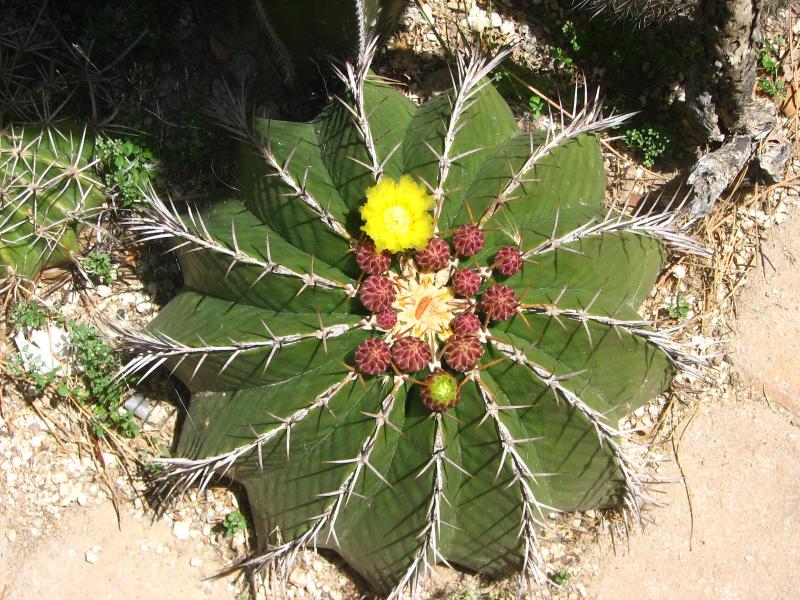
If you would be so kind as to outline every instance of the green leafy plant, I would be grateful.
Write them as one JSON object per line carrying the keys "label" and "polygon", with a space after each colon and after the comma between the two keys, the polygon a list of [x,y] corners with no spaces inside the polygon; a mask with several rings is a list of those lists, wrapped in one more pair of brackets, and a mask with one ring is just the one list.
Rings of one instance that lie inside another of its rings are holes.
{"label": "green leafy plant", "polygon": [[233,511],[226,516],[222,524],[224,531],[225,538],[230,538],[240,531],[246,531],[247,527],[247,521],[240,511]]}
{"label": "green leafy plant", "polygon": [[560,571],[553,574],[552,578],[553,582],[558,585],[562,585],[568,581],[571,577],[571,573],[567,571]]}
{"label": "green leafy plant", "polygon": [[564,69],[568,71],[571,71],[573,67],[573,59],[563,48],[557,47],[553,47],[551,51],[554,62],[557,68]]}
{"label": "green leafy plant", "polygon": [[0,130],[0,278],[15,276],[27,279],[33,279],[44,267],[69,265],[80,248],[78,237],[80,230],[90,218],[100,211],[105,201],[102,185],[92,173],[94,144],[93,137],[85,130],[66,125],[58,127],[40,128],[11,126]]}
{"label": "green leafy plant", "polygon": [[666,388],[676,366],[692,369],[698,358],[637,314],[664,263],[665,246],[702,253],[704,249],[673,227],[676,213],[621,215],[605,208],[605,175],[596,132],[623,123],[625,116],[602,117],[599,105],[572,106],[573,119],[557,132],[521,132],[504,100],[486,78],[506,55],[488,60],[475,51],[458,57],[455,89],[418,105],[369,73],[369,53],[341,72],[349,93],[308,124],[248,119],[245,107],[232,102],[226,126],[240,137],[239,194],[182,212],[151,193],[142,213],[129,218],[128,227],[146,238],[174,239],[186,285],[144,331],[126,330],[120,346],[135,356],[121,373],[150,372],[164,364],[187,385],[193,396],[174,458],[159,460],[165,467],[158,480],[165,498],[224,474],[242,483],[247,492],[260,552],[240,564],[248,568],[290,563],[304,547],[334,548],[372,587],[396,598],[417,584],[434,564],[445,561],[495,577],[521,570],[528,580],[545,586],[549,580],[540,544],[553,512],[621,505],[635,516],[646,501],[647,472],[625,448],[635,443],[616,427],[619,419]]}
{"label": "green leafy plant", "polygon": [[648,127],[649,128],[636,128],[628,129],[623,137],[624,142],[628,148],[639,153],[642,158],[642,163],[645,167],[649,168],[653,166],[656,159],[663,155],[669,147],[671,139],[667,133],[660,129]]}
{"label": "green leafy plant", "polygon": [[667,311],[668,315],[673,319],[677,321],[682,321],[686,319],[692,309],[692,306],[684,296],[678,295],[674,303],[670,305]]}
{"label": "green leafy plant", "polygon": [[99,169],[107,186],[119,192],[122,206],[129,208],[141,199],[142,194],[141,190],[146,189],[151,183],[156,171],[156,164],[155,157],[151,151],[129,139],[101,139],[97,140],[97,150],[100,157]]}
{"label": "green leafy plant", "polygon": [[11,322],[17,331],[24,328],[35,329],[41,329],[48,321],[49,311],[35,300],[30,300],[17,303],[12,307],[10,317]]}
{"label": "green leafy plant", "polygon": [[537,120],[542,116],[545,104],[543,99],[537,95],[531,95],[529,99],[528,105],[530,113],[532,119]]}
{"label": "green leafy plant", "polygon": [[12,354],[5,363],[3,371],[18,381],[27,381],[32,387],[36,394],[40,394],[61,379],[60,369],[52,369],[47,367],[41,360],[36,357],[27,356],[23,358],[20,354]]}
{"label": "green leafy plant", "polygon": [[764,76],[757,79],[758,87],[770,97],[784,98],[786,95],[786,88],[780,72],[781,66],[779,53],[784,41],[782,37],[778,37],[772,41],[767,43],[758,53],[758,60]]}
{"label": "green leafy plant", "polygon": [[122,406],[129,389],[127,381],[116,376],[121,367],[119,356],[105,340],[100,332],[93,326],[71,322],[69,326],[69,341],[81,374],[81,385],[75,387],[75,396],[81,402],[90,406],[93,414],[92,429],[98,437],[104,436],[107,430],[113,430],[126,437],[133,437],[139,432],[139,428],[131,412]]}
{"label": "green leafy plant", "polygon": [[87,274],[94,279],[103,283],[110,283],[115,279],[115,275],[113,266],[110,255],[104,251],[92,251],[85,256],[82,261],[82,265]]}
{"label": "green leafy plant", "polygon": [[562,27],[562,32],[567,38],[569,46],[573,53],[577,53],[581,51],[582,45],[577,32],[575,25],[572,21],[566,20]]}

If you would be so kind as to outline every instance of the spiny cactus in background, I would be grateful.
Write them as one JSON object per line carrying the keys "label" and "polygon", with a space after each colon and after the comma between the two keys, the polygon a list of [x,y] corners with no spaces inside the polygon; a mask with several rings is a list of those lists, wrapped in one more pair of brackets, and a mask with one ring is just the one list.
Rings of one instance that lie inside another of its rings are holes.
{"label": "spiny cactus in background", "polygon": [[395,28],[409,0],[307,0],[300,2],[293,0],[255,0],[255,5],[261,16],[269,39],[274,59],[285,81],[305,88],[320,83],[322,73],[327,72],[331,57],[336,57],[344,61],[355,62],[358,55],[364,53],[369,40],[374,38],[385,39]]}
{"label": "spiny cactus in background", "polygon": [[0,280],[11,276],[32,279],[45,267],[69,264],[79,249],[79,231],[101,208],[105,201],[101,183],[94,176],[94,137],[85,129],[81,130],[73,126],[40,128],[8,126],[0,131]]}
{"label": "spiny cactus in background", "polygon": [[415,588],[434,563],[450,563],[496,577],[521,570],[529,581],[543,586],[549,580],[539,542],[554,512],[621,505],[635,516],[646,501],[647,476],[627,448],[633,443],[616,427],[619,419],[666,388],[676,366],[693,369],[697,359],[637,314],[662,265],[666,246],[702,253],[702,249],[673,226],[676,213],[623,215],[604,208],[605,175],[595,132],[619,124],[625,117],[602,118],[598,102],[575,107],[573,120],[550,132],[521,133],[507,105],[485,77],[505,56],[487,60],[476,51],[458,58],[455,89],[417,105],[369,73],[370,53],[340,73],[350,92],[308,124],[246,119],[244,107],[231,108],[228,126],[244,140],[238,180],[241,195],[183,213],[152,194],[145,212],[128,223],[146,239],[174,238],[186,285],[143,332],[123,331],[120,344],[135,355],[123,373],[169,367],[193,393],[175,458],[161,460],[160,489],[167,497],[226,474],[245,485],[262,553],[241,563],[243,567],[289,566],[302,548],[332,548],[376,589],[396,598]]}
{"label": "spiny cactus in background", "polygon": [[700,5],[700,0],[575,0],[574,4],[579,8],[586,9],[596,15],[601,15],[606,18],[614,20],[623,20],[642,25],[671,21],[676,18],[694,15]]}

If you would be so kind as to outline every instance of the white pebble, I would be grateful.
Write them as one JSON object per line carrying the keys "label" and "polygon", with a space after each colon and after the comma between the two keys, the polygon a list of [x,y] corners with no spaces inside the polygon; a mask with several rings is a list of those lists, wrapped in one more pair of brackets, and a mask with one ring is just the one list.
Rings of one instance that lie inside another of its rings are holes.
{"label": "white pebble", "polygon": [[94,546],[87,550],[85,554],[85,561],[88,563],[93,565],[97,563],[101,549],[99,546]]}
{"label": "white pebble", "polygon": [[180,540],[188,540],[191,536],[190,523],[186,521],[178,521],[173,524],[172,532],[175,537]]}
{"label": "white pebble", "polygon": [[672,268],[672,272],[675,278],[679,280],[685,278],[687,273],[685,267],[681,265],[676,265]]}
{"label": "white pebble", "polygon": [[201,559],[194,557],[190,559],[190,566],[193,567],[199,567],[204,563]]}

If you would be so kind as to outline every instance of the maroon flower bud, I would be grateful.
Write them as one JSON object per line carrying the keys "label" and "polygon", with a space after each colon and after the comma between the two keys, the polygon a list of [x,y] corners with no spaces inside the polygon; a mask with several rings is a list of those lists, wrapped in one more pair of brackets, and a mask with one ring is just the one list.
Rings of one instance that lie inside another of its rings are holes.
{"label": "maroon flower bud", "polygon": [[463,335],[477,333],[480,329],[481,324],[478,316],[474,313],[464,312],[454,318],[451,325],[456,334],[465,334]]}
{"label": "maroon flower bud", "polygon": [[474,269],[458,269],[454,271],[451,281],[454,290],[457,295],[467,298],[475,295],[481,287],[481,278],[478,272]]}
{"label": "maroon flower bud", "polygon": [[483,345],[478,338],[472,335],[453,334],[446,342],[444,348],[444,359],[450,367],[457,371],[466,372],[476,367],[483,355],[484,351]]}
{"label": "maroon flower bud", "polygon": [[379,275],[374,275],[367,278],[361,285],[359,292],[359,297],[363,305],[369,310],[374,313],[379,313],[385,310],[389,309],[395,298],[396,292],[392,282],[386,277]]}
{"label": "maroon flower bud", "polygon": [[392,345],[391,352],[392,359],[399,370],[404,373],[413,373],[422,370],[430,362],[431,358],[430,350],[423,340],[410,336],[399,339]]}
{"label": "maroon flower bud", "polygon": [[509,276],[518,272],[522,266],[522,256],[518,249],[512,246],[504,246],[499,249],[495,255],[494,266],[499,273],[505,276]]}
{"label": "maroon flower bud", "polygon": [[431,238],[428,243],[425,249],[416,252],[415,259],[418,265],[422,270],[431,271],[437,271],[444,268],[447,264],[451,255],[450,245],[444,240],[439,238]]}
{"label": "maroon flower bud", "polygon": [[376,375],[385,372],[391,361],[391,351],[389,345],[381,339],[375,338],[369,338],[360,343],[355,352],[355,359],[356,367],[362,372],[369,375]]}
{"label": "maroon flower bud", "polygon": [[502,285],[494,285],[487,290],[482,296],[479,303],[479,307],[489,320],[494,321],[502,321],[511,318],[520,304],[513,289],[508,286]]}
{"label": "maroon flower bud", "polygon": [[382,275],[388,270],[391,264],[391,253],[387,250],[377,253],[373,240],[367,240],[356,247],[356,261],[360,269],[370,275]]}
{"label": "maroon flower bud", "polygon": [[475,255],[483,248],[485,241],[485,236],[482,230],[478,227],[474,225],[462,225],[457,228],[453,235],[453,244],[458,255],[466,257]]}
{"label": "maroon flower bud", "polygon": [[397,322],[397,315],[392,309],[387,309],[377,314],[377,324],[380,328],[384,329],[389,330],[393,328]]}

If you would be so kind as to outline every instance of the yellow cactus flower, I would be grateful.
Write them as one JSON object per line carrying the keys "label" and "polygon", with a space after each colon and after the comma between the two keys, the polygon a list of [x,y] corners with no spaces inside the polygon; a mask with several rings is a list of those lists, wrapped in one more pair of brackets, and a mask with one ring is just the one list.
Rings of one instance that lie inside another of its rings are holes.
{"label": "yellow cactus flower", "polygon": [[397,181],[389,177],[383,177],[380,182],[366,190],[367,201],[360,209],[360,214],[365,223],[361,228],[374,242],[378,252],[388,250],[393,253],[411,249],[424,249],[433,234],[433,217],[428,211],[434,207],[434,198],[426,192],[425,188],[409,177],[404,175]]}

